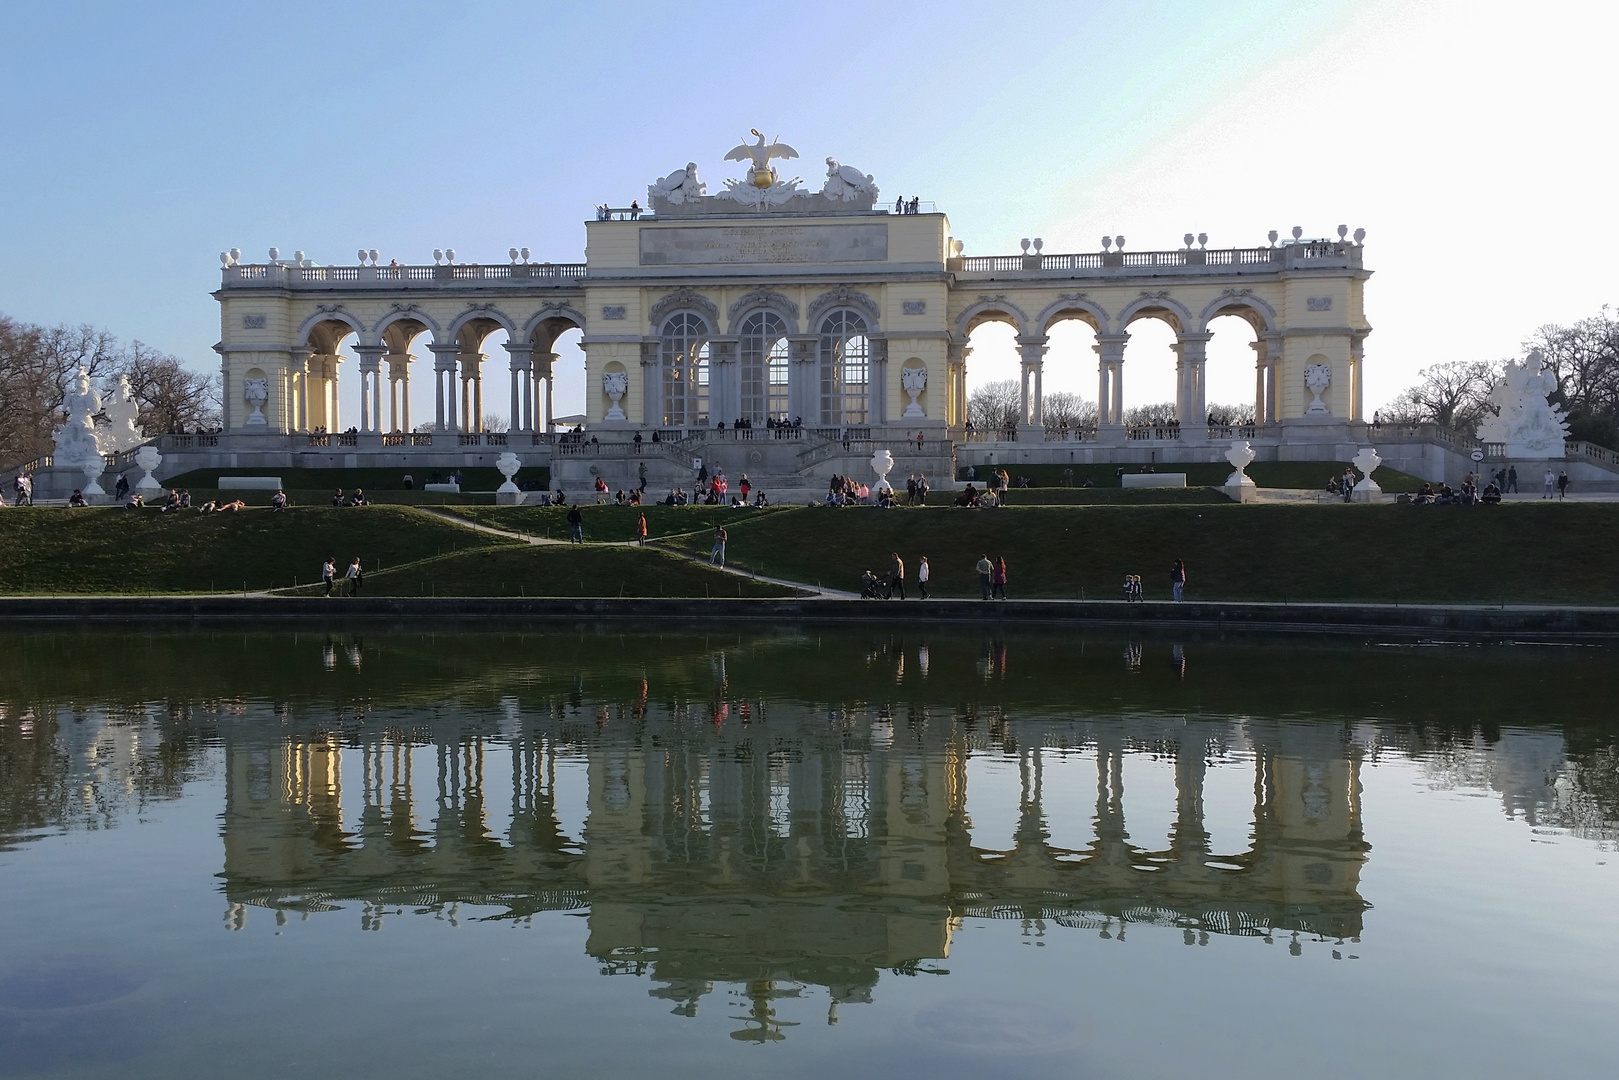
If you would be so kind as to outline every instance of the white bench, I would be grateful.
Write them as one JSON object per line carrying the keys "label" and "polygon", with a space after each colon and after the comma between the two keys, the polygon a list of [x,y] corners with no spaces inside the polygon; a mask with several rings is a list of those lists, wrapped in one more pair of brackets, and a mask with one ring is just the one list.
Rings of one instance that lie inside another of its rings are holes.
{"label": "white bench", "polygon": [[460,489],[459,485],[454,483],[428,483],[423,486],[423,490],[429,492],[452,493],[459,493]]}
{"label": "white bench", "polygon": [[283,487],[281,477],[257,476],[245,476],[229,477],[221,476],[218,480],[217,487],[221,490],[279,490]]}
{"label": "white bench", "polygon": [[1125,488],[1186,487],[1186,473],[1124,473],[1121,479],[1121,486]]}

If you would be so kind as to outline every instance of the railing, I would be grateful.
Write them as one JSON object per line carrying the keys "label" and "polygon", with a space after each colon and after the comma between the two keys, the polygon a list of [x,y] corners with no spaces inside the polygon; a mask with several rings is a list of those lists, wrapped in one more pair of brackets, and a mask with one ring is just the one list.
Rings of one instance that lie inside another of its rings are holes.
{"label": "railing", "polygon": [[336,434],[337,446],[343,446],[354,447],[358,446],[359,434],[354,432],[344,432]]}
{"label": "railing", "polygon": [[554,453],[562,457],[594,456],[600,454],[600,445],[594,442],[586,441],[573,441],[559,441],[554,448]]}
{"label": "railing", "polygon": [[[639,207],[628,207],[616,208],[605,205],[596,207],[596,221],[631,221],[654,217],[652,209]],[[738,208],[742,209],[739,203]]]}
{"label": "railing", "polygon": [[433,446],[433,433],[422,432],[420,433],[411,433],[409,437],[411,446]]}
{"label": "railing", "polygon": [[1576,458],[1598,464],[1610,470],[1619,470],[1619,454],[1608,448],[1582,440],[1567,440],[1564,447],[1565,457]]}
{"label": "railing", "polygon": [[207,434],[167,434],[159,437],[159,446],[163,449],[188,449],[218,446],[220,436],[216,432]]}
{"label": "railing", "polygon": [[1054,427],[1048,426],[1044,428],[1044,439],[1048,442],[1088,441],[1095,441],[1097,437],[1097,429],[1095,425],[1081,426],[1059,426]]}
{"label": "railing", "polygon": [[947,260],[947,267],[956,272],[993,274],[1054,272],[1059,273],[1092,272],[1125,276],[1131,273],[1176,268],[1226,268],[1228,272],[1240,272],[1243,267],[1267,269],[1307,261],[1335,260],[1346,266],[1360,266],[1361,246],[1346,242],[1319,240],[1272,247],[1223,249],[1192,248],[1168,251],[1108,251],[1093,253],[958,257]]}
{"label": "railing", "polygon": [[396,432],[383,434],[381,443],[384,448],[404,446],[408,444],[408,435]]}
{"label": "railing", "polygon": [[1211,441],[1221,441],[1241,439],[1252,440],[1259,437],[1260,425],[1256,424],[1215,424],[1207,426],[1207,438]]}
{"label": "railing", "polygon": [[222,268],[223,286],[310,288],[348,287],[417,288],[452,287],[460,283],[483,282],[516,285],[533,284],[570,285],[579,283],[586,275],[586,263],[445,264],[426,266],[309,266],[278,264],[238,265]]}
{"label": "railing", "polygon": [[307,436],[309,446],[318,447],[331,447],[331,434],[311,434]]}
{"label": "railing", "polygon": [[1182,426],[1176,422],[1171,424],[1154,424],[1126,426],[1126,441],[1177,441],[1181,439]]}

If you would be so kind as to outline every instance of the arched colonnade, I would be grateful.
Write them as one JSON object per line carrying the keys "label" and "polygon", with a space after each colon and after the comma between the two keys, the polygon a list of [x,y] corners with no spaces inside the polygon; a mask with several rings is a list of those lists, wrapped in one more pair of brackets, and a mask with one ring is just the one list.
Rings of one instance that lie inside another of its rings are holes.
{"label": "arched colonnade", "polygon": [[584,315],[569,304],[549,303],[520,324],[491,302],[472,304],[445,323],[416,304],[398,304],[370,324],[341,305],[325,305],[301,324],[288,373],[288,424],[294,430],[341,430],[337,391],[343,344],[353,338],[361,386],[358,431],[363,434],[411,432],[410,379],[424,337],[433,359],[434,397],[433,431],[475,433],[483,431],[485,344],[501,330],[508,336],[502,347],[508,355],[510,430],[517,432],[547,431],[554,423],[554,348],[561,334],[585,327]]}
{"label": "arched colonnade", "polygon": [[[1125,348],[1131,337],[1128,328],[1141,319],[1158,319],[1175,333],[1177,419],[1189,425],[1201,422],[1208,409],[1206,382],[1207,348],[1215,333],[1209,325],[1220,317],[1234,316],[1247,322],[1256,337],[1249,345],[1255,352],[1254,419],[1260,423],[1274,422],[1282,417],[1281,390],[1278,371],[1283,355],[1284,334],[1273,305],[1248,290],[1230,290],[1195,311],[1165,291],[1142,293],[1112,314],[1086,294],[1061,294],[1033,316],[1004,296],[981,296],[957,315],[949,347],[950,372],[959,401],[966,401],[965,373],[972,331],[989,322],[1011,325],[1020,357],[1020,415],[1027,427],[1044,427],[1043,372],[1053,326],[1067,320],[1082,322],[1093,330],[1098,361],[1097,397],[1099,424],[1122,425],[1124,413],[1123,381]],[[1360,418],[1358,342],[1352,352],[1353,418]]]}

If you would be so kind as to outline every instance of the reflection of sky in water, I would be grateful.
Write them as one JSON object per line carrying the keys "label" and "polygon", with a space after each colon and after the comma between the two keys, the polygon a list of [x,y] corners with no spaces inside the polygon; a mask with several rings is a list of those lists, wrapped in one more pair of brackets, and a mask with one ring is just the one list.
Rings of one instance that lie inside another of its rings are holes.
{"label": "reflection of sky in water", "polygon": [[[948,638],[930,643],[929,680],[958,667],[978,699],[827,705],[741,686],[769,656],[696,654],[699,675],[677,694],[665,689],[697,665],[650,674],[646,694],[603,692],[626,681],[585,675],[488,696],[469,673],[432,708],[371,700],[334,718],[309,705],[195,703],[192,709],[7,709],[0,723],[0,835],[22,836],[0,858],[0,1075],[277,1075],[289,1068],[346,1076],[507,1075],[596,1075],[642,1068],[677,1077],[758,1064],[781,1074],[1278,1075],[1308,1061],[1311,1075],[1604,1075],[1619,1064],[1601,1032],[1619,999],[1612,734],[1549,727],[1441,725],[1320,715],[1308,721],[1127,706],[1178,674],[1154,646],[1101,710],[1004,707],[993,690],[1020,677],[1019,650],[955,649]],[[922,679],[913,649],[857,650],[870,668]]]}

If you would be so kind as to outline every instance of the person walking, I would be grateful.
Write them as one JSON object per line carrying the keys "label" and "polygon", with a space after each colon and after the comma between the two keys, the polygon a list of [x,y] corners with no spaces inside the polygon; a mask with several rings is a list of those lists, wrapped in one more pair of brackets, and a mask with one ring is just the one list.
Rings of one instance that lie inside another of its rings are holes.
{"label": "person walking", "polygon": [[321,575],[324,586],[324,597],[330,598],[332,594],[336,577],[335,558],[328,556],[322,566]]}
{"label": "person walking", "polygon": [[892,552],[891,557],[891,566],[889,583],[891,595],[897,593],[899,599],[906,599],[904,583],[904,564],[897,552]]}
{"label": "person walking", "polygon": [[576,505],[571,507],[567,517],[570,533],[570,544],[575,543],[583,544],[582,529],[582,516],[580,508]]}
{"label": "person walking", "polygon": [[647,524],[644,512],[640,512],[638,516],[636,530],[638,546],[646,546],[648,531]]}
{"label": "person walking", "polygon": [[1544,473],[1543,484],[1543,499],[1551,499],[1553,496],[1553,491],[1556,479],[1549,466]]}
{"label": "person walking", "polygon": [[1514,493],[1519,493],[1518,480],[1518,474],[1514,464],[1508,468],[1506,475],[1506,485],[1503,490]]}
{"label": "person walking", "polygon": [[1565,499],[1570,482],[1569,478],[1566,471],[1560,471],[1556,481],[1559,500]]}
{"label": "person walking", "polygon": [[356,556],[353,560],[346,573],[347,593],[351,597],[359,595],[363,581],[363,573],[360,557]]}
{"label": "person walking", "polygon": [[1173,564],[1170,575],[1173,600],[1178,603],[1183,601],[1183,591],[1187,579],[1185,563],[1182,559],[1176,558]]}
{"label": "person walking", "polygon": [[998,557],[994,564],[992,572],[992,595],[1003,601],[1007,599],[1007,589],[1008,576],[1006,562],[1004,557]]}
{"label": "person walking", "polygon": [[925,600],[929,598],[928,586],[930,575],[930,570],[927,556],[922,556],[919,560],[917,575],[917,579],[919,591],[919,598]]}
{"label": "person walking", "polygon": [[711,549],[710,562],[723,568],[725,564],[725,550],[728,534],[722,525],[717,524]]}
{"label": "person walking", "polygon": [[994,566],[984,553],[976,565],[980,581],[983,600],[987,601],[991,599],[992,593],[992,578]]}
{"label": "person walking", "polygon": [[[648,474],[647,472],[646,463],[643,461],[639,463],[638,470],[639,491],[643,493],[646,491]],[[639,432],[636,437],[639,438]]]}

